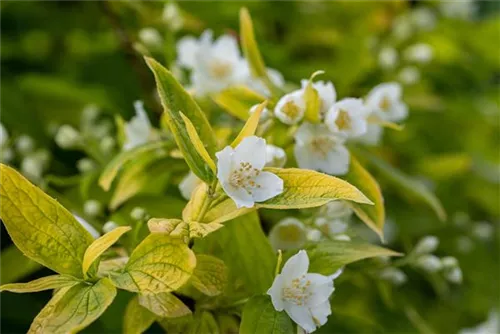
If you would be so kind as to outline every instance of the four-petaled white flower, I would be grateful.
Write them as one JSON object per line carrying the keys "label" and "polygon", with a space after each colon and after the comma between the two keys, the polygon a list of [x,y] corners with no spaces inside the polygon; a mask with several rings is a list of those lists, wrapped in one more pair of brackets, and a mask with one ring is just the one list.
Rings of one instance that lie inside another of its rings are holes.
{"label": "four-petaled white flower", "polygon": [[125,124],[125,135],[126,139],[123,146],[123,150],[129,150],[133,148],[144,144],[152,140],[157,138],[157,135],[152,127],[147,114],[144,109],[143,102],[141,101],[135,101],[134,106],[136,114],[130,121]]}
{"label": "four-petaled white flower", "polygon": [[211,93],[218,92],[232,85],[238,84],[242,84],[248,79],[248,66],[241,54],[236,40],[233,36],[227,35],[220,36],[217,40],[213,41],[213,34],[211,30],[205,30],[198,40],[192,37],[186,37],[180,40],[177,45],[178,57],[178,64],[191,70],[190,76],[192,87],[196,95],[202,96]]}
{"label": "four-petaled white flower", "polygon": [[341,271],[337,272],[331,276],[326,276],[314,273],[308,273],[309,265],[309,259],[306,251],[301,250],[287,261],[284,266],[281,274],[277,275],[271,287],[266,293],[271,296],[272,304],[277,311],[284,311],[289,315],[291,319],[301,327],[308,333],[314,332],[316,328],[326,323],[328,317],[331,313],[329,298],[334,290],[333,280],[340,275]]}
{"label": "four-petaled white flower", "polygon": [[291,125],[298,123],[303,118],[305,111],[306,105],[303,90],[297,90],[293,92],[285,95],[278,101],[275,107],[274,112],[276,117],[282,122],[286,124]]}
{"label": "four-petaled white flower", "polygon": [[369,93],[366,99],[366,104],[370,111],[385,121],[397,122],[403,120],[407,117],[408,111],[407,105],[401,100],[402,94],[402,89],[399,83],[392,82],[390,83],[383,83],[373,88]]}
{"label": "four-petaled white flower", "polygon": [[[333,83],[329,81],[325,82],[326,81],[319,81],[313,82],[312,86],[318,93],[320,101],[320,115],[323,116],[325,115],[336,100],[336,91]],[[301,81],[302,91],[303,93],[309,81],[304,79]]]}
{"label": "four-petaled white flower", "polygon": [[295,157],[299,168],[312,169],[334,175],[341,175],[347,173],[349,169],[350,156],[347,148],[343,145],[345,138],[336,135],[330,132],[325,124],[312,124],[305,121],[298,129],[294,136],[296,143],[294,149]]}
{"label": "four-petaled white flower", "polygon": [[326,115],[325,122],[331,131],[340,135],[346,138],[350,138],[357,137],[364,134],[367,130],[367,110],[361,99],[351,98],[345,98],[333,104]]}
{"label": "four-petaled white flower", "polygon": [[250,136],[243,139],[236,148],[228,146],[221,151],[216,153],[217,160],[217,177],[222,187],[229,197],[233,199],[238,208],[245,207],[249,208],[254,206],[254,202],[262,202],[283,193],[283,180],[276,175],[270,172],[262,171],[266,163],[266,140],[255,136]]}

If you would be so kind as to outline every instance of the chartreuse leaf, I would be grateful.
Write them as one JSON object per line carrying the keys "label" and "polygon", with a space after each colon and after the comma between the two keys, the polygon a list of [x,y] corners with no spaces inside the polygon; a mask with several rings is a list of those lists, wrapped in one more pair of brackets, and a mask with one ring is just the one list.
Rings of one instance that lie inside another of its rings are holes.
{"label": "chartreuse leaf", "polygon": [[387,249],[372,244],[354,241],[340,241],[333,240],[329,241],[325,241],[310,247],[307,251],[310,259],[310,263],[309,272],[318,273],[325,275],[330,275],[343,266],[353,262],[368,258],[382,256],[400,256],[403,254]]}
{"label": "chartreuse leaf", "polygon": [[205,115],[188,92],[180,85],[171,73],[160,64],[153,59],[146,57],[146,61],[153,73],[156,81],[158,91],[164,110],[165,119],[169,126],[173,136],[187,163],[192,171],[201,179],[207,182],[211,182],[214,178],[214,174],[212,170],[206,168],[205,162],[196,149],[187,131],[181,116],[181,111],[192,122],[196,130],[210,157],[214,158],[216,146],[216,139],[212,129]]}
{"label": "chartreuse leaf", "polygon": [[209,255],[197,254],[197,265],[191,278],[190,282],[196,289],[208,296],[215,296],[222,293],[227,282],[227,268],[222,260]]}
{"label": "chartreuse leaf", "polygon": [[1,251],[0,256],[0,283],[4,284],[17,281],[22,278],[29,275],[43,267],[40,264],[30,259],[24,255],[22,253],[15,245],[10,245]]}
{"label": "chartreuse leaf", "polygon": [[82,265],[83,275],[86,276],[89,269],[96,259],[98,258],[110,247],[125,233],[131,230],[131,226],[120,226],[102,236],[97,239],[89,246],[85,252]]}
{"label": "chartreuse leaf", "polygon": [[171,150],[173,143],[166,141],[158,141],[139,146],[134,148],[130,150],[122,152],[116,156],[111,161],[105,168],[100,177],[98,182],[101,187],[106,191],[110,189],[113,181],[123,167],[127,164],[132,161],[140,161],[144,159],[144,157],[148,156],[155,152],[165,150]]}
{"label": "chartreuse leaf", "polygon": [[209,333],[212,334],[221,334],[217,323],[214,317],[211,312],[205,311],[199,311],[195,313],[195,314],[193,319],[189,325],[188,329],[187,329],[186,333],[191,334]]}
{"label": "chartreuse leaf", "polygon": [[101,315],[113,301],[116,295],[116,289],[108,278],[103,278],[94,284],[82,283],[69,288],[63,288],[59,290],[37,316],[32,323],[28,333],[50,333],[54,334],[63,333],[76,333],[89,325]]}
{"label": "chartreuse leaf", "polygon": [[295,333],[294,327],[292,321],[284,311],[279,312],[275,310],[269,297],[267,296],[255,296],[246,303],[242,315],[242,319],[239,334],[258,334],[262,333],[271,334],[291,334]]}
{"label": "chartreuse leaf", "polygon": [[255,110],[249,118],[233,142],[232,141],[231,147],[235,147],[246,137],[254,135],[256,130],[259,123],[260,116],[267,104],[267,101],[262,102],[264,103],[259,104]]}
{"label": "chartreuse leaf", "polygon": [[241,120],[246,121],[250,115],[249,110],[255,105],[263,102],[266,98],[263,96],[245,86],[232,86],[212,96],[212,99],[221,107],[233,116]]}
{"label": "chartreuse leaf", "polygon": [[57,289],[72,286],[81,282],[75,278],[71,276],[63,275],[52,275],[37,279],[33,281],[25,283],[15,283],[7,284],[0,286],[0,291],[7,291],[19,293],[25,293],[42,291],[46,290]]}
{"label": "chartreuse leaf", "polygon": [[216,167],[214,162],[207,151],[196,130],[194,126],[190,120],[181,112],[180,115],[184,122],[188,133],[189,137],[198,153],[207,164],[214,174],[216,173]]}
{"label": "chartreuse leaf", "polygon": [[94,239],[78,222],[75,217],[55,200],[33,185],[15,170],[0,163],[0,194],[2,201],[0,208],[0,216],[8,232],[14,243],[26,256],[59,273],[78,277],[82,277],[81,267],[85,251]]}
{"label": "chartreuse leaf", "polygon": [[373,204],[364,194],[355,187],[347,182],[338,178],[314,171],[294,168],[280,169],[282,168],[266,168],[266,170],[275,174],[283,180],[284,184],[284,191],[279,195],[257,205],[257,207],[275,209],[288,209],[309,208],[323,205],[333,200],[346,200],[364,204]]}
{"label": "chartreuse leaf", "polygon": [[317,71],[312,74],[305,88],[304,93],[304,97],[306,105],[306,109],[304,115],[305,119],[312,123],[316,123],[320,122],[320,118],[321,100],[318,92],[313,86],[313,80],[316,76],[324,73],[324,71]]}
{"label": "chartreuse leaf", "polygon": [[162,318],[174,318],[181,317],[186,315],[191,314],[191,310],[180,300],[172,294],[167,292],[161,292],[163,293],[151,294],[140,294],[138,298],[139,304],[149,310],[149,311]]}
{"label": "chartreuse leaf", "polygon": [[222,225],[217,223],[213,223],[207,224],[203,223],[199,223],[195,221],[190,221],[186,222],[182,220],[178,219],[169,219],[153,218],[148,221],[148,227],[151,233],[164,233],[168,234],[172,236],[180,237],[195,238],[200,238],[204,237],[208,234],[213,232],[222,227]]}
{"label": "chartreuse leaf", "polygon": [[131,299],[127,305],[125,312],[123,325],[123,329],[125,334],[140,334],[146,331],[154,322],[156,318],[156,315],[144,307],[139,304],[138,296],[136,295]]}
{"label": "chartreuse leaf", "polygon": [[193,252],[181,239],[173,237],[163,233],[153,233],[144,239],[133,251],[127,264],[121,273],[117,274],[112,274],[111,278],[117,287],[134,292],[152,293],[169,292],[175,290],[184,284],[191,276],[196,265],[196,258]]}
{"label": "chartreuse leaf", "polygon": [[368,161],[371,166],[379,172],[381,176],[394,185],[401,194],[406,197],[412,198],[428,205],[436,214],[438,218],[442,221],[446,220],[446,213],[439,199],[420,182],[406,175],[383,160],[372,154],[364,150],[359,152],[359,154]]}
{"label": "chartreuse leaf", "polygon": [[377,182],[369,172],[365,169],[361,165],[355,157],[351,155],[350,169],[348,173],[345,177],[346,181],[357,187],[371,200],[373,201],[374,205],[370,205],[348,202],[358,217],[369,227],[378,234],[383,241],[383,228],[385,221],[385,217],[384,200],[379,186]]}

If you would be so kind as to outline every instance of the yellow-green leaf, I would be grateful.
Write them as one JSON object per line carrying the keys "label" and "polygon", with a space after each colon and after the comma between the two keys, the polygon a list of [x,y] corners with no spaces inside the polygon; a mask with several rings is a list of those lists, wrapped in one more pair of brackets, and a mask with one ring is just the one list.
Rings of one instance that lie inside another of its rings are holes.
{"label": "yellow-green leaf", "polygon": [[269,296],[255,296],[246,303],[242,315],[242,320],[239,333],[242,334],[258,334],[262,333],[277,334],[292,334],[296,332],[293,325],[292,321],[284,311],[279,312],[275,310]]}
{"label": "yellow-green leaf", "polygon": [[149,229],[151,233],[164,233],[168,234],[172,236],[177,236],[181,237],[184,236],[188,236],[189,232],[187,223],[180,219],[171,219],[155,218],[151,218],[147,224]]}
{"label": "yellow-green leaf", "polygon": [[233,148],[235,147],[246,137],[254,135],[256,130],[259,123],[260,116],[267,104],[267,101],[262,102],[264,103],[259,104],[255,110],[249,118],[243,127],[238,135],[232,143],[231,145]]}
{"label": "yellow-green leaf", "polygon": [[73,215],[55,200],[33,185],[15,170],[0,163],[0,194],[2,201],[0,208],[0,216],[7,230],[15,245],[29,258],[61,274],[65,274],[77,277],[82,277],[81,266],[86,248],[93,242],[93,238],[80,224]]}
{"label": "yellow-green leaf", "polygon": [[129,260],[122,273],[118,274],[112,274],[111,277],[117,287],[134,292],[151,293],[169,292],[177,289],[183,285],[191,276],[196,265],[196,257],[192,251],[181,239],[173,237],[163,233],[153,233],[144,239],[135,249],[132,253]]}
{"label": "yellow-green leaf", "polygon": [[125,233],[131,230],[131,226],[120,226],[102,236],[94,241],[87,249],[84,255],[83,263],[82,265],[83,275],[86,276],[89,269],[96,259],[98,258],[110,247]]}
{"label": "yellow-green leaf", "polygon": [[369,205],[350,202],[349,203],[357,216],[369,227],[378,234],[383,241],[383,228],[385,221],[385,215],[384,200],[379,186],[377,182],[369,172],[365,169],[361,165],[354,156],[351,155],[350,169],[348,173],[345,177],[346,181],[357,187],[375,204],[373,205]]}
{"label": "yellow-green leaf", "polygon": [[316,123],[320,122],[320,118],[321,100],[318,92],[313,86],[313,80],[316,76],[324,73],[324,71],[317,71],[312,74],[305,88],[304,93],[304,97],[306,105],[306,110],[304,115],[305,119],[312,123]]}
{"label": "yellow-green leaf", "polygon": [[207,164],[212,171],[212,172],[216,173],[216,167],[214,162],[207,151],[196,130],[194,126],[190,120],[181,112],[180,115],[184,122],[190,139],[191,139],[192,143],[199,154]]}
{"label": "yellow-green leaf", "polygon": [[309,208],[323,205],[333,200],[345,200],[365,204],[373,204],[362,192],[352,185],[345,181],[338,178],[315,171],[293,168],[282,169],[280,168],[266,168],[266,170],[275,174],[283,180],[284,184],[284,191],[279,195],[264,202],[257,204],[257,207],[275,209],[288,209]]}
{"label": "yellow-green leaf", "polygon": [[212,222],[213,223],[199,223],[194,221],[190,221],[188,224],[189,230],[189,237],[192,238],[202,238],[215,231],[223,227],[221,224]]}
{"label": "yellow-green leaf", "polygon": [[165,150],[170,150],[173,144],[171,142],[163,141],[158,141],[139,146],[127,151],[122,152],[113,158],[110,163],[106,166],[100,177],[98,182],[101,187],[106,191],[110,189],[113,181],[118,174],[125,165],[132,161],[142,160],[144,156],[148,156],[153,152]]}
{"label": "yellow-green leaf", "polygon": [[0,291],[7,291],[19,293],[25,293],[42,291],[47,290],[57,289],[65,287],[69,287],[79,283],[80,281],[75,278],[71,276],[63,275],[52,275],[37,279],[33,281],[25,283],[15,283],[7,284],[0,286]]}
{"label": "yellow-green leaf", "polygon": [[125,334],[140,334],[146,331],[154,322],[157,316],[144,307],[139,304],[138,296],[136,295],[131,299],[127,305],[125,312],[123,325],[123,329]]}
{"label": "yellow-green leaf", "polygon": [[241,120],[246,121],[250,115],[249,110],[255,105],[263,102],[266,98],[263,96],[245,86],[232,86],[212,96],[212,99],[221,107],[233,116]]}
{"label": "yellow-green leaf", "polygon": [[191,310],[180,300],[172,294],[167,292],[161,292],[163,293],[151,294],[140,294],[138,298],[139,304],[149,310],[149,311],[162,318],[174,318],[181,317],[186,315],[191,314]]}
{"label": "yellow-green leaf", "polygon": [[222,260],[209,255],[197,254],[197,265],[191,278],[190,282],[196,289],[208,296],[215,296],[222,293],[227,282],[227,274],[228,276],[227,268]]}
{"label": "yellow-green leaf", "polygon": [[201,179],[209,183],[214,177],[213,171],[206,168],[205,162],[196,149],[187,132],[181,116],[181,111],[190,119],[196,130],[210,157],[215,156],[216,143],[216,139],[212,129],[204,113],[189,94],[180,84],[171,73],[154,59],[146,57],[146,61],[154,75],[156,82],[158,91],[164,110],[165,119],[168,124],[173,136],[187,163],[192,171]]}
{"label": "yellow-green leaf", "polygon": [[101,315],[113,301],[116,295],[116,289],[106,277],[93,284],[85,283],[81,283],[70,288],[63,288],[57,292],[37,316],[32,323],[28,333],[49,333],[53,334],[76,333],[89,325]]}
{"label": "yellow-green leaf", "polygon": [[353,262],[368,258],[382,256],[401,256],[402,254],[391,250],[367,243],[352,241],[340,241],[333,240],[329,241],[326,241],[310,247],[307,251],[310,259],[310,263],[309,272],[318,273],[326,275],[330,275],[343,266]]}
{"label": "yellow-green leaf", "polygon": [[248,11],[245,7],[240,10],[240,29],[241,43],[244,54],[250,66],[251,71],[253,76],[258,78],[262,78],[267,77],[267,70],[260,52],[255,38],[253,25],[252,20]]}

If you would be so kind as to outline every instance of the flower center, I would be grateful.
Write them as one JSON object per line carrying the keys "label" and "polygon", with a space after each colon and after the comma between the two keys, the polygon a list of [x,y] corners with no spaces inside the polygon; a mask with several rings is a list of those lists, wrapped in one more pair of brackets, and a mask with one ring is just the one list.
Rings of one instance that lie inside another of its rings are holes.
{"label": "flower center", "polygon": [[319,136],[315,138],[310,142],[310,146],[313,152],[314,153],[321,156],[321,157],[325,158],[327,154],[331,151],[335,144],[334,139],[329,136]]}
{"label": "flower center", "polygon": [[346,111],[342,110],[340,110],[336,120],[335,122],[338,127],[340,130],[349,129],[351,128],[351,119],[349,115]]}
{"label": "flower center", "polygon": [[232,70],[232,68],[231,64],[224,62],[219,61],[215,61],[210,64],[210,71],[213,77],[216,78],[222,79],[228,77]]}
{"label": "flower center", "polygon": [[287,101],[282,108],[282,112],[292,119],[292,120],[297,118],[300,114],[300,108],[292,101]]}
{"label": "flower center", "polygon": [[379,107],[380,107],[382,111],[389,111],[390,107],[391,107],[391,103],[390,99],[386,96],[384,96],[381,101],[380,100]]}
{"label": "flower center", "polygon": [[283,288],[283,298],[287,301],[295,304],[300,306],[306,304],[308,299],[312,294],[309,290],[309,286],[311,285],[311,281],[306,279],[304,274],[300,278],[296,278],[292,280],[291,285],[287,286]]}
{"label": "flower center", "polygon": [[260,174],[260,170],[255,168],[248,162],[240,162],[240,166],[232,171],[229,180],[230,184],[235,187],[239,188],[243,188],[252,193],[247,188],[260,188],[261,186],[255,182],[254,178]]}

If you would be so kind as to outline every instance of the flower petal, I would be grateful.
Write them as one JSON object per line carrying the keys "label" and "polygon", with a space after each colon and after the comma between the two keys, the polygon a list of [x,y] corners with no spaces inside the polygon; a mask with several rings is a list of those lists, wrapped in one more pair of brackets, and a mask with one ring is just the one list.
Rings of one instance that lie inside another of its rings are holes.
{"label": "flower petal", "polygon": [[282,270],[281,275],[283,275],[286,281],[290,281],[303,275],[307,274],[308,269],[309,265],[309,259],[307,254],[305,250],[300,250],[297,254],[289,258],[289,260],[285,264]]}
{"label": "flower petal", "polygon": [[259,188],[252,188],[252,196],[255,202],[261,202],[276,196],[282,193],[284,188],[283,184],[283,180],[276,175],[270,172],[261,172],[255,179],[255,183],[261,187]]}
{"label": "flower petal", "polygon": [[272,303],[274,307],[277,311],[282,311],[284,308],[283,296],[282,295],[284,283],[283,285],[283,275],[277,275],[275,278],[271,287],[267,292],[267,293],[271,298]]}
{"label": "flower petal", "polygon": [[314,321],[318,327],[324,325],[327,321],[328,316],[331,314],[331,309],[329,300],[326,300],[324,303],[317,305],[313,308],[310,309]]}
{"label": "flower petal", "polygon": [[235,166],[237,166],[242,162],[247,162],[251,164],[253,168],[260,170],[265,166],[266,160],[266,141],[262,138],[255,136],[250,136],[244,138],[241,142],[234,150],[233,159]]}
{"label": "flower petal", "polygon": [[342,175],[347,173],[349,169],[350,157],[349,151],[347,149],[344,145],[337,145],[330,151],[329,151],[324,161],[321,161],[321,170],[329,174],[336,175]]}
{"label": "flower petal", "polygon": [[224,149],[216,153],[217,161],[217,174],[218,180],[222,183],[226,182],[229,179],[232,169],[233,158],[232,158],[234,151],[230,146],[226,146]]}
{"label": "flower petal", "polygon": [[196,60],[196,55],[199,49],[198,41],[192,36],[188,36],[181,39],[177,44],[177,50],[178,56],[177,61],[181,66],[191,68],[195,66]]}
{"label": "flower petal", "polygon": [[301,306],[296,305],[291,303],[285,303],[285,310],[292,320],[301,327],[308,333],[314,332],[316,329],[316,325],[313,319],[313,315],[307,307]]}
{"label": "flower petal", "polygon": [[249,208],[253,207],[255,203],[251,195],[243,188],[235,187],[231,185],[227,182],[221,182],[221,185],[224,190],[229,197],[234,201],[238,209],[239,208],[244,207]]}
{"label": "flower petal", "polygon": [[310,294],[307,300],[307,304],[310,308],[320,304],[329,299],[330,295],[333,293],[334,289],[333,281],[330,277],[318,274],[312,273],[307,273],[305,279],[309,281],[310,283],[308,290]]}

